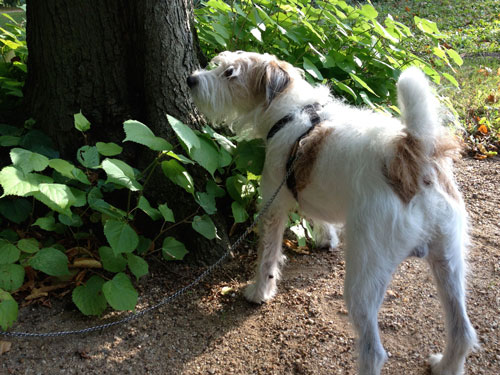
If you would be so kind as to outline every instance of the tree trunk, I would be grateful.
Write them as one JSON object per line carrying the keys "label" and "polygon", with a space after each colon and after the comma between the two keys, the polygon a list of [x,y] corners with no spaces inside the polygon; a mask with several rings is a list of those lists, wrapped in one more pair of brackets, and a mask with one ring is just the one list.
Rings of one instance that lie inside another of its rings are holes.
{"label": "tree trunk", "polygon": [[[27,40],[29,52],[28,75],[25,92],[28,110],[40,128],[52,137],[64,158],[75,159],[76,151],[83,143],[83,137],[73,126],[73,115],[81,110],[92,124],[86,140],[92,146],[96,141],[120,143],[124,138],[122,123],[128,119],[136,119],[148,125],[156,135],[161,136],[175,144],[174,134],[167,122],[167,113],[194,127],[198,126],[199,117],[190,99],[186,81],[187,76],[198,66],[198,47],[192,21],[192,3],[188,0],[110,0],[102,1],[80,0],[27,0]],[[148,194],[159,203],[167,201],[170,207],[175,205],[168,198],[174,196],[181,212],[179,218],[196,210],[194,201],[185,194],[178,202],[179,189],[164,178],[157,178],[150,184],[153,188]],[[126,144],[124,155],[130,159],[134,167],[142,168],[151,160],[152,154],[144,148]],[[205,241],[201,245],[199,239],[192,242],[203,249],[198,253],[213,257],[221,248]]]}

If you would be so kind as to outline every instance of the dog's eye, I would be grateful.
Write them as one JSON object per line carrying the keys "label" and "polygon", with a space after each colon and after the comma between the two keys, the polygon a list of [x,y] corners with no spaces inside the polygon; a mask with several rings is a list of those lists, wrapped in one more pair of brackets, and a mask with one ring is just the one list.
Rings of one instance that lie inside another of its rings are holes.
{"label": "dog's eye", "polygon": [[229,78],[233,75],[234,71],[234,68],[232,67],[230,67],[226,69],[223,74],[224,74],[225,77]]}

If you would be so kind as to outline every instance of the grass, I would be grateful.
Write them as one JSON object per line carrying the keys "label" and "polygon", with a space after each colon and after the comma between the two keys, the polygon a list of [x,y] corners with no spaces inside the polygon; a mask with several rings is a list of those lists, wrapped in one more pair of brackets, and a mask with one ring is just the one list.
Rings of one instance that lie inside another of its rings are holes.
{"label": "grass", "polygon": [[464,64],[452,72],[461,88],[442,86],[439,92],[450,99],[466,132],[465,138],[470,154],[480,159],[495,156],[500,146],[500,2],[496,0],[473,1],[469,0],[402,0],[398,1],[380,0],[373,4],[384,18],[388,14],[411,27],[417,37],[407,42],[407,48],[416,53],[428,53],[423,39],[418,38],[419,33],[413,22],[413,17],[416,16],[434,21],[443,35],[441,43],[444,48],[454,48],[464,59]]}

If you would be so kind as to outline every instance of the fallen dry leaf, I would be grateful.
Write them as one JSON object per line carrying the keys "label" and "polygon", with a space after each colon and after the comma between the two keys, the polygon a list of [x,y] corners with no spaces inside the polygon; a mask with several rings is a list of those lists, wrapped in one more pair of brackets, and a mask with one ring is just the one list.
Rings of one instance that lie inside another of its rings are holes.
{"label": "fallen dry leaf", "polygon": [[481,133],[486,135],[488,133],[488,129],[483,123],[478,129],[479,133],[480,131]]}
{"label": "fallen dry leaf", "polygon": [[102,264],[98,261],[94,259],[88,258],[79,258],[74,261],[70,266],[70,267],[81,268],[102,268]]}
{"label": "fallen dry leaf", "polygon": [[4,341],[0,341],[0,355],[1,355],[7,352],[11,349],[11,342]]}

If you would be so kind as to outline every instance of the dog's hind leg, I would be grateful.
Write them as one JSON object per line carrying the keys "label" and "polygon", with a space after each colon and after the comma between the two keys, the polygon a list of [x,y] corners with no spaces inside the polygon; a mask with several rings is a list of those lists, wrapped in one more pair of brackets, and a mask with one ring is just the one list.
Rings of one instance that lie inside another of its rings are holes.
{"label": "dog's hind leg", "polygon": [[377,317],[379,309],[384,297],[387,286],[397,265],[393,260],[388,257],[385,250],[375,246],[381,246],[367,239],[366,231],[355,232],[347,222],[346,229],[346,274],[344,294],[349,314],[358,336],[358,346],[359,352],[358,363],[360,375],[379,375],[382,367],[387,358],[387,355],[380,340]]}
{"label": "dog's hind leg", "polygon": [[430,360],[433,375],[458,375],[463,373],[465,358],[469,351],[477,347],[477,337],[466,313],[465,290],[465,239],[461,232],[464,226],[458,218],[458,225],[444,234],[440,234],[429,247],[428,261],[435,277],[441,302],[445,313],[447,338],[446,347],[443,354],[438,354],[431,356]]}
{"label": "dog's hind leg", "polygon": [[315,244],[317,248],[333,250],[336,249],[339,243],[338,230],[336,226],[332,224],[320,220],[312,219],[312,232]]}
{"label": "dog's hind leg", "polygon": [[275,202],[270,210],[261,220],[259,228],[259,249],[258,262],[255,279],[245,290],[245,296],[247,300],[257,303],[261,303],[270,299],[275,295],[277,281],[280,277],[280,268],[284,262],[285,257],[282,253],[282,245],[283,235],[286,223],[288,210],[284,208],[283,202]]}

